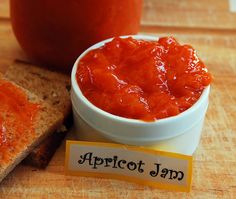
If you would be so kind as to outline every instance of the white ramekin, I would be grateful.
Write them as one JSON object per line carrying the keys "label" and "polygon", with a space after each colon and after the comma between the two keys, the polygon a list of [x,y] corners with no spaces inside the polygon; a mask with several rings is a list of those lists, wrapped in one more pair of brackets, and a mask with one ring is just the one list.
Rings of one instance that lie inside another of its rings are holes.
{"label": "white ramekin", "polygon": [[[71,96],[74,120],[75,127],[79,137],[82,135],[88,135],[93,142],[93,136],[96,137],[103,136],[113,141],[125,144],[153,147],[157,149],[190,155],[195,151],[198,145],[200,138],[204,120],[208,105],[208,98],[210,90],[210,86],[206,87],[198,101],[190,108],[176,116],[160,119],[153,122],[146,122],[138,120],[125,118],[114,115],[104,111],[95,106],[85,98],[78,85],[76,79],[76,73],[78,64],[83,56],[91,50],[102,46],[113,39],[107,39],[92,46],[79,56],[73,67],[71,77],[72,85]],[[157,37],[140,35],[136,35],[132,38],[147,40],[157,40]],[[127,35],[122,37],[128,37]]]}

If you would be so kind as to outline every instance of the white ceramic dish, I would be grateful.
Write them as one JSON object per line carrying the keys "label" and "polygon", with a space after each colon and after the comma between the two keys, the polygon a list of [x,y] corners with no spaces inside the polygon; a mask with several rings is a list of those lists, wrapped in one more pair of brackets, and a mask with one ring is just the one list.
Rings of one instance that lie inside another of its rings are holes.
{"label": "white ceramic dish", "polygon": [[[113,39],[109,39],[96,44],[89,48],[82,54],[79,57],[76,61],[73,67],[71,77],[72,85],[71,96],[73,111],[75,126],[79,136],[82,135],[89,134],[89,137],[95,136],[96,137],[103,136],[119,143],[144,146],[154,147],[160,150],[168,151],[190,155],[195,151],[198,145],[200,138],[203,125],[204,119],[208,105],[208,98],[210,90],[210,86],[206,87],[198,101],[189,109],[176,116],[157,120],[153,122],[146,122],[138,120],[125,118],[110,114],[102,110],[95,106],[86,99],[82,93],[76,81],[76,73],[78,64],[80,60],[85,54],[91,50],[102,46],[107,42],[111,41]],[[140,35],[131,36],[136,39],[153,40],[159,39],[156,37]]]}

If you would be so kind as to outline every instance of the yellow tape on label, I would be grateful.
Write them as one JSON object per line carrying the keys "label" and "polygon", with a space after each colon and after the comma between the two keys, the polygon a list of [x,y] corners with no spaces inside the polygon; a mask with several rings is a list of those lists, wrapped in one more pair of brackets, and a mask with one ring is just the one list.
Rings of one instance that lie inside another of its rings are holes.
{"label": "yellow tape on label", "polygon": [[142,147],[130,146],[119,144],[95,142],[75,141],[66,141],[66,151],[65,170],[66,174],[94,177],[109,178],[124,180],[154,187],[176,191],[184,191],[189,192],[191,187],[192,167],[192,157],[185,155],[149,149]]}

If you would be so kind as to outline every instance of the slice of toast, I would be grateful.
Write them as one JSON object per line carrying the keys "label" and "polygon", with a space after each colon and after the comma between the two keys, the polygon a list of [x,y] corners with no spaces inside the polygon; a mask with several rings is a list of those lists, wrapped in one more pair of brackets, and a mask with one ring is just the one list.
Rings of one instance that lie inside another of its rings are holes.
{"label": "slice of toast", "polygon": [[[46,102],[59,111],[63,114],[64,125],[69,128],[72,122],[70,117],[71,111],[71,103],[69,91],[70,91],[70,76],[66,75],[56,72],[50,71],[44,68],[40,67],[27,63],[17,60],[9,67],[4,76],[19,85],[33,93]],[[66,134],[65,128],[61,128],[60,130],[55,131],[52,135],[48,137],[33,150],[25,160],[24,163],[37,167],[41,168],[45,168],[48,164],[51,158],[60,144],[64,138]]]}
{"label": "slice of toast", "polygon": [[[49,135],[55,131],[62,123],[63,119],[63,115],[55,109],[51,107],[40,99],[35,95],[21,87],[10,81],[5,79],[1,79],[0,84],[3,84],[7,82],[10,86],[18,90],[19,90],[27,96],[27,100],[32,104],[36,104],[39,106],[39,110],[37,111],[34,119],[29,121],[33,123],[32,127],[33,131],[30,133],[24,130],[24,134],[20,134],[16,131],[15,127],[17,122],[16,120],[12,120],[14,125],[7,125],[7,122],[5,121],[6,125],[5,129],[5,139],[11,144],[6,146],[4,145],[5,141],[0,143],[0,182],[6,177],[8,173],[12,171],[30,152],[35,147],[44,139]],[[9,114],[5,108],[0,114],[1,117],[6,119]],[[28,125],[24,123],[22,124],[20,123],[21,129],[26,129],[21,126],[25,126]],[[27,112],[22,112],[22,114],[30,114]],[[18,108],[17,111],[23,111]]]}
{"label": "slice of toast", "polygon": [[24,88],[35,94],[40,98],[44,100],[64,114],[64,118],[67,118],[71,112],[70,89],[70,76],[62,74],[58,72],[48,70],[39,66],[37,66],[24,62],[25,61],[16,60],[7,70],[4,76]]}

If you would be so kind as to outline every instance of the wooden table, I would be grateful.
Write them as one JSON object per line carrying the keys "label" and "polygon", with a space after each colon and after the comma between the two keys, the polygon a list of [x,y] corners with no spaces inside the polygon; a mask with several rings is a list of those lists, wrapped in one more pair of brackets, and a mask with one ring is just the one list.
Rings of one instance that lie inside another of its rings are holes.
{"label": "wooden table", "polygon": [[[188,193],[175,193],[115,180],[65,176],[64,173],[64,168],[65,144],[61,146],[46,170],[40,170],[22,165],[19,165],[0,185],[0,198],[58,198],[159,198],[236,198],[236,153],[235,149],[236,145],[236,13],[230,12],[228,0],[210,0],[206,1],[202,0],[195,1],[183,0],[176,1],[172,0],[144,0],[142,24],[141,32],[146,34],[159,35],[173,35],[182,43],[191,43],[198,51],[199,56],[203,59],[214,77],[210,99],[210,104],[207,115],[200,145],[194,155],[192,192]],[[0,0],[0,67],[3,71],[15,58],[27,59],[24,53],[19,46],[16,41],[11,30],[8,7],[8,0]]]}

